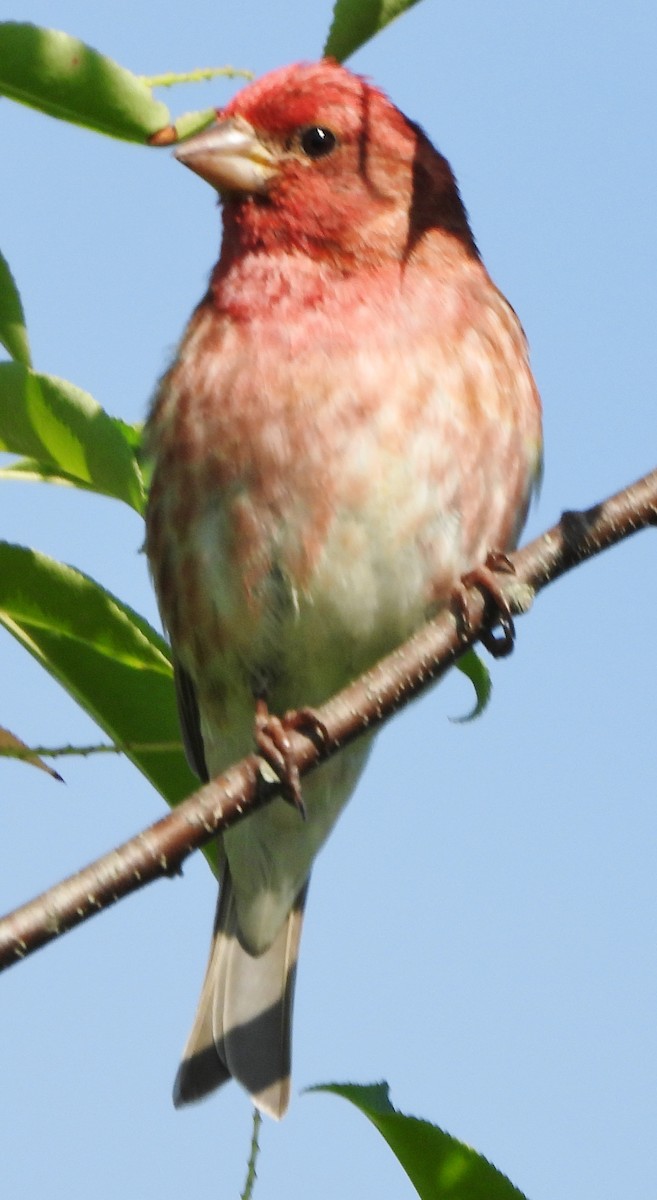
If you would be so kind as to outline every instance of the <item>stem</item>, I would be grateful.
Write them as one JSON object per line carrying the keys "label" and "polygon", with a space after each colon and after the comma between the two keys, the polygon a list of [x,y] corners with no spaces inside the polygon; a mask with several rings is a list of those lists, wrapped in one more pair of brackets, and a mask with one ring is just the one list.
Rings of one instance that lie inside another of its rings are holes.
{"label": "stem", "polygon": [[141,81],[147,86],[152,88],[159,87],[168,87],[183,83],[187,83],[207,81],[220,77],[254,79],[254,73],[246,69],[236,68],[229,66],[222,67],[198,68],[190,71],[181,73],[171,72],[154,76],[140,76]]}
{"label": "stem", "polygon": [[262,1122],[262,1116],[258,1109],[254,1107],[253,1112],[253,1121],[251,1145],[245,1184],[240,1200],[252,1200],[253,1190],[257,1176],[256,1175],[256,1164],[260,1149],[259,1144],[259,1134]]}

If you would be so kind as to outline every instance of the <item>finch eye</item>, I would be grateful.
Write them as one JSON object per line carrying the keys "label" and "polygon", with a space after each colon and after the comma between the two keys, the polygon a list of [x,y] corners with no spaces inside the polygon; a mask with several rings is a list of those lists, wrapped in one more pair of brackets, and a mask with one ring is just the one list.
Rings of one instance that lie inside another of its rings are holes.
{"label": "finch eye", "polygon": [[333,151],[337,144],[337,137],[329,128],[318,126],[309,126],[299,132],[299,143],[302,150],[309,158],[314,159],[325,157]]}

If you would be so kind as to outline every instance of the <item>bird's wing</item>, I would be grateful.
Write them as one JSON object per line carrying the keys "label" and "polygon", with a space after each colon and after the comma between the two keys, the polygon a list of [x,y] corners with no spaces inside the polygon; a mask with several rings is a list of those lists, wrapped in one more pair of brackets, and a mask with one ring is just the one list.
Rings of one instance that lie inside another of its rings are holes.
{"label": "bird's wing", "polygon": [[209,778],[201,729],[199,709],[195,687],[189,673],[174,659],[174,676],[177,704],[184,746],[187,759],[191,768],[203,782],[207,782]]}

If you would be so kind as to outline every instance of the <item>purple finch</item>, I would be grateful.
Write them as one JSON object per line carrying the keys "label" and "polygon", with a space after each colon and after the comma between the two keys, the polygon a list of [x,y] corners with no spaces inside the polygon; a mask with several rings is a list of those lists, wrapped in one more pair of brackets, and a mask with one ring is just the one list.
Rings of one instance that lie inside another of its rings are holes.
{"label": "purple finch", "polygon": [[[461,576],[484,561],[488,551],[515,545],[540,465],[540,407],[520,323],[482,264],[450,166],[421,130],[370,83],[329,60],[275,71],[238,93],[209,129],[180,146],[176,157],[219,191],[223,206],[223,243],[207,292],[193,314],[171,366],[159,385],[147,430],[155,467],[147,520],[147,548],[162,615],[173,647],[181,719],[188,756],[201,777],[213,776],[253,750],[256,715],[263,705],[272,715],[320,704],[402,641],[448,601]],[[280,797],[221,837],[221,887],[211,951],[197,1014],[175,1085],[176,1104],[198,1099],[233,1075],[260,1109],[278,1118],[288,1107],[292,1000],[302,914],[312,862],[356,784],[371,746],[365,737],[320,767],[303,784],[306,820]]]}

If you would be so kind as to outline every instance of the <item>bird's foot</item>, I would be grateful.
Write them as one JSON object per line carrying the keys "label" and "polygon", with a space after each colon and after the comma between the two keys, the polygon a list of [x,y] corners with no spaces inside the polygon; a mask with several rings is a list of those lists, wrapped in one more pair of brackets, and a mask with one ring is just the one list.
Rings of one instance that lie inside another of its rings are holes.
{"label": "bird's foot", "polygon": [[316,743],[323,743],[328,737],[326,728],[314,711],[305,707],[290,711],[280,717],[270,712],[265,698],[256,698],[255,739],[258,752],[275,773],[281,785],[281,796],[296,809],[305,820],[306,812],[302,794],[299,770],[293,757],[289,736],[289,732],[301,732]]}
{"label": "bird's foot", "polygon": [[[483,594],[488,607],[492,610],[490,621],[480,634],[480,640],[492,656],[498,658],[507,656],[513,651],[515,640],[515,629],[510,604],[496,576],[501,575],[513,575],[515,571],[514,565],[505,553],[498,551],[490,551],[484,563],[474,568],[463,576],[452,592],[452,600],[458,611],[458,615],[466,632],[471,629],[470,610],[467,589],[475,585]],[[497,628],[501,629],[501,634],[494,633]]]}

